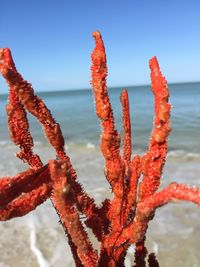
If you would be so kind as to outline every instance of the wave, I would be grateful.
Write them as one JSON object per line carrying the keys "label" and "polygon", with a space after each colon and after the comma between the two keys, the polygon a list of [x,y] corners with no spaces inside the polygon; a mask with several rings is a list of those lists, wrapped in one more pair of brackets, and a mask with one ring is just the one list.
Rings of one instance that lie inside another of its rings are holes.
{"label": "wave", "polygon": [[[87,141],[83,142],[66,142],[65,147],[66,151],[74,152],[74,154],[81,152],[89,152],[93,153],[101,151],[100,150],[100,145],[93,142]],[[177,149],[169,149],[167,156],[168,159],[174,159],[179,160],[177,159],[188,161],[200,161],[200,153],[192,151],[183,150]],[[34,143],[34,147],[37,151],[37,153],[40,153],[40,150],[45,153],[46,149],[48,150],[48,147],[53,153],[53,149],[50,144],[46,141],[45,143],[40,141],[35,141]],[[19,148],[10,140],[1,140],[0,143],[0,148],[4,149],[5,152],[7,147],[8,150],[9,149],[13,149],[15,150]],[[146,149],[139,147],[141,148],[135,146],[133,150],[133,156],[137,154],[141,156],[142,156],[146,153]]]}
{"label": "wave", "polygon": [[[0,146],[17,146],[10,140],[1,140],[0,142]],[[34,145],[37,146],[41,146],[42,144],[42,142],[40,141],[34,141]]]}
{"label": "wave", "polygon": [[45,258],[43,254],[42,253],[42,252],[37,245],[36,235],[36,231],[35,227],[33,223],[31,223],[30,225],[29,223],[30,231],[30,247],[33,253],[36,257],[39,265],[41,267],[50,267],[49,263],[48,262]]}
{"label": "wave", "polygon": [[169,151],[167,157],[170,159],[184,159],[188,161],[191,160],[196,160],[200,161],[200,153],[192,152],[190,152],[182,150],[171,150],[173,151]]}

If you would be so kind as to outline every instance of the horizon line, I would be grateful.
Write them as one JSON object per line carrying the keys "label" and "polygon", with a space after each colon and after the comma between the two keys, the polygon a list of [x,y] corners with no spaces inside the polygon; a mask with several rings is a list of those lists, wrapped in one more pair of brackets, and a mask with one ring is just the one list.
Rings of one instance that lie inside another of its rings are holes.
{"label": "horizon line", "polygon": [[[92,88],[90,87],[82,87],[78,88],[62,89],[41,90],[35,90],[34,88],[34,92],[36,92],[38,94],[48,93],[63,92],[70,91],[68,92],[85,91],[92,90]],[[119,85],[117,86],[107,86],[109,89],[118,88],[124,89],[132,87],[132,88],[137,87],[144,87],[152,85],[150,83],[148,84],[143,84],[129,85],[123,86]],[[174,85],[189,84],[193,84],[200,83],[200,81],[188,81],[186,82],[170,82],[166,84],[169,85]],[[8,95],[8,91],[7,93],[0,93],[1,97],[2,96]]]}

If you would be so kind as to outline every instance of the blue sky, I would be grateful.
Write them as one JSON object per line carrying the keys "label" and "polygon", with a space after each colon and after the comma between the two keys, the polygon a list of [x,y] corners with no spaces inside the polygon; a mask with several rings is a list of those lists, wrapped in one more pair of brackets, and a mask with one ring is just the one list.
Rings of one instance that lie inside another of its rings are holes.
{"label": "blue sky", "polygon": [[[36,91],[67,89],[88,88],[90,79],[90,55],[94,46],[94,42],[92,38],[92,32],[98,29],[102,34],[106,48],[109,73],[108,86],[122,86],[144,84],[150,83],[148,61],[152,56],[156,55],[160,63],[161,68],[168,82],[200,81],[200,0],[183,1],[173,0],[164,1],[144,0],[75,0],[71,1],[57,0],[1,0],[0,33],[0,47],[10,47],[17,67],[26,80],[32,83]],[[7,89],[5,82],[0,77],[0,93],[5,93]]]}

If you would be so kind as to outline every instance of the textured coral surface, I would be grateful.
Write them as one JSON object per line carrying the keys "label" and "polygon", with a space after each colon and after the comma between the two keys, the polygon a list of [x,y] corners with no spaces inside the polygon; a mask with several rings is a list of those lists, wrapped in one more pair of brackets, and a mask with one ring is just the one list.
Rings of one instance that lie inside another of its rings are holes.
{"label": "textured coral surface", "polygon": [[[16,217],[22,216],[33,210],[49,198],[57,212],[68,239],[76,266],[107,266],[111,267],[124,265],[125,256],[130,245],[135,244],[135,267],[149,266],[153,267],[160,266],[153,253],[149,254],[145,246],[146,233],[149,221],[154,218],[155,210],[169,202],[179,200],[190,201],[200,206],[200,189],[177,183],[172,183],[162,190],[158,191],[167,154],[167,142],[170,131],[170,115],[169,92],[166,81],[161,72],[156,57],[152,58],[149,63],[151,74],[151,84],[154,97],[154,123],[149,143],[148,150],[145,155],[132,157],[131,128],[128,93],[125,89],[121,92],[122,117],[124,134],[122,138],[115,126],[114,117],[106,83],[107,67],[105,49],[100,32],[94,32],[95,47],[91,57],[92,62],[91,71],[91,83],[93,90],[97,117],[100,121],[102,130],[101,139],[101,149],[105,162],[105,176],[112,191],[112,198],[104,200],[101,205],[97,205],[94,199],[89,196],[78,181],[76,173],[64,148],[65,143],[60,126],[53,117],[43,101],[35,94],[31,84],[24,80],[16,68],[9,49],[5,48],[0,49],[0,72],[7,82],[9,89],[9,100],[6,108],[8,116],[8,125],[11,139],[20,149],[17,155],[20,159],[29,164],[29,169],[12,177],[3,177],[0,181],[0,220],[4,221]],[[27,111],[35,116],[43,128],[46,137],[51,145],[55,149],[56,159],[51,161],[44,166],[38,154],[33,153],[34,142],[29,129],[29,123],[27,117]],[[100,251],[95,250],[88,236],[86,226],[92,230],[100,245]]]}

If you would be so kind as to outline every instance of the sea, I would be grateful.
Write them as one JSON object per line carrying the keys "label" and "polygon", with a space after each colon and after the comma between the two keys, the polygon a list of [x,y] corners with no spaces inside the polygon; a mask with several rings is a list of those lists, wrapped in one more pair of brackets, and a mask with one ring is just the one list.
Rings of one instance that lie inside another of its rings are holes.
{"label": "sea", "polygon": [[[112,197],[112,193],[104,176],[104,161],[99,147],[101,131],[100,123],[95,113],[93,94],[90,89],[78,90],[39,92],[38,96],[42,98],[61,127],[65,142],[65,147],[80,181],[88,193],[95,198],[99,205],[106,198]],[[59,223],[59,219],[49,200],[32,212],[23,217],[0,223],[0,267],[68,267],[75,266],[63,229]],[[169,84],[170,94],[170,102],[172,106],[171,115],[171,131],[168,142],[169,143],[168,154],[162,177],[161,188],[163,188],[173,181],[190,185],[200,186],[200,82],[192,83]],[[175,202],[167,205],[157,210],[154,218],[149,225],[146,242],[149,253],[155,252],[161,267],[196,267],[200,266],[200,255],[199,251],[200,241],[200,208],[190,203]],[[126,88],[128,91],[130,104],[132,135],[132,150],[133,156],[137,154],[141,156],[147,151],[149,139],[152,129],[154,113],[154,100],[150,86],[131,86]],[[29,167],[14,156],[19,149],[11,142],[7,126],[7,116],[5,108],[7,101],[7,95],[0,95],[0,177],[13,176]],[[31,132],[35,142],[34,151],[39,154],[45,164],[51,159],[55,159],[55,152],[46,139],[41,126],[32,115],[28,115]],[[108,88],[114,114],[116,127],[123,137],[120,97],[121,88]],[[131,246],[126,257],[126,267],[134,266],[134,246]],[[98,250],[98,244],[90,231],[89,234],[92,242]]]}

